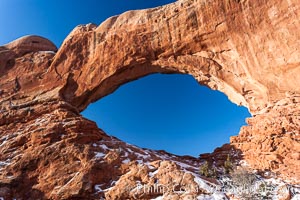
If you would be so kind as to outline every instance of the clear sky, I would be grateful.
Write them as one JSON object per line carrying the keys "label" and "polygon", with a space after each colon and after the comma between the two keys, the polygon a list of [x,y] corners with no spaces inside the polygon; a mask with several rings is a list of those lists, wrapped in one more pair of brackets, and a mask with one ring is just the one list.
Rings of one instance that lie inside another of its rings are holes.
{"label": "clear sky", "polygon": [[[200,86],[190,75],[164,75],[156,74],[145,77],[122,86],[112,94],[91,105],[83,112],[84,116],[97,122],[98,126],[108,133],[137,146],[158,149],[163,149],[176,154],[198,156],[199,153],[210,152],[216,147],[228,142],[231,135],[236,135],[241,125],[245,124],[245,118],[250,116],[246,108],[236,106],[229,101],[226,96],[219,92]],[[155,0],[151,1],[131,0],[124,0],[120,1],[114,0],[107,1],[97,0],[75,0],[71,1],[61,0],[0,0],[0,45],[7,43],[17,38],[28,34],[41,35],[51,40],[59,47],[63,40],[76,25],[90,23],[99,24],[107,18],[128,10],[153,7],[169,3],[175,0]]]}
{"label": "clear sky", "polygon": [[174,0],[106,0],[0,0],[0,45],[8,42],[26,34],[33,34],[46,37],[59,46],[71,30],[76,26],[80,24],[94,23],[99,25],[103,21],[109,17],[119,14],[129,10],[160,6],[169,3],[176,1]]}

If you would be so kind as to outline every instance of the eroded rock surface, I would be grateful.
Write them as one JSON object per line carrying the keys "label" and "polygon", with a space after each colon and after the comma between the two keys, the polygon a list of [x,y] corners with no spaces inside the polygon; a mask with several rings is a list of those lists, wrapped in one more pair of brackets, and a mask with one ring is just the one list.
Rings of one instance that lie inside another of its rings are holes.
{"label": "eroded rock surface", "polygon": [[253,117],[247,120],[249,125],[242,128],[239,135],[231,138],[231,144],[224,146],[205,158],[221,164],[232,151],[239,152],[238,159],[245,161],[251,168],[263,171],[270,170],[291,183],[300,183],[300,138],[299,134],[300,126],[300,56],[299,52],[300,38],[300,6],[297,0],[281,1],[256,1],[218,0],[214,1],[192,0],[180,0],[175,3],[156,8],[137,11],[130,11],[107,20],[99,26],[91,24],[76,27],[65,40],[58,50],[49,40],[36,36],[27,36],[0,47],[0,197],[7,199],[98,199],[102,197],[109,199],[124,199],[128,198],[147,199],[163,196],[164,192],[150,193],[140,192],[136,184],[149,184],[158,182],[167,185],[194,186],[202,189],[188,193],[180,193],[169,190],[164,199],[195,199],[202,195],[214,195],[206,188],[213,182],[197,175],[198,168],[203,159],[176,156],[163,152],[140,149],[108,136],[92,122],[79,115],[89,104],[111,93],[122,84],[152,73],[187,73],[193,75],[199,83],[223,92],[235,103],[248,107]]}

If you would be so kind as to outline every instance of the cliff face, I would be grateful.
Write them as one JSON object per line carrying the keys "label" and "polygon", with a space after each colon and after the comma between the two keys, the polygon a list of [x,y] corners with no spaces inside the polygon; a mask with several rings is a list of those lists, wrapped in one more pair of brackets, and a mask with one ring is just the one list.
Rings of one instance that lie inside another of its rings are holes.
{"label": "cliff face", "polygon": [[[249,109],[253,116],[247,121],[249,125],[241,128],[240,135],[231,138],[230,149],[227,145],[204,158],[222,160],[222,150],[228,153],[233,150],[242,153],[238,158],[246,161],[251,167],[260,170],[270,170],[277,173],[285,179],[298,183],[300,179],[300,135],[300,56],[299,52],[300,38],[300,10],[298,0],[276,1],[218,0],[214,1],[192,0],[180,0],[175,3],[158,8],[136,11],[130,11],[107,20],[98,27],[92,24],[76,27],[65,40],[59,50],[47,39],[36,36],[27,36],[0,47],[0,167],[0,195],[6,198],[35,199],[39,198],[52,199],[83,198],[98,198],[103,194],[107,199],[142,198],[153,198],[162,194],[144,196],[131,190],[138,180],[142,183],[153,183],[157,181],[167,184],[173,183],[201,185],[195,174],[202,160],[188,157],[180,157],[161,152],[140,149],[108,136],[92,122],[79,115],[89,104],[111,93],[121,85],[127,82],[152,73],[185,73],[193,75],[199,83],[226,94],[230,100]],[[171,199],[186,197],[170,191],[168,195]],[[206,192],[201,190],[192,194],[192,198]]]}

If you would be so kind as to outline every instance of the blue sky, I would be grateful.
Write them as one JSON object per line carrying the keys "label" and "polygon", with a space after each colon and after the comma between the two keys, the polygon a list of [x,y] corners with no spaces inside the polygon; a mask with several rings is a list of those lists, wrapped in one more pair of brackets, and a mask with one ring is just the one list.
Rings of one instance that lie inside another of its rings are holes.
{"label": "blue sky", "polygon": [[129,10],[153,7],[173,2],[176,0],[120,0],[111,0],[107,1],[103,0],[0,0],[0,45],[8,42],[26,34],[31,34],[40,35],[46,37],[52,41],[58,46],[62,43],[63,40],[74,27],[80,24],[94,23],[99,25],[103,21],[109,17],[119,14]]}
{"label": "blue sky", "polygon": [[211,152],[217,147],[229,142],[229,136],[238,134],[241,125],[245,124],[245,118],[249,116],[248,110],[243,107],[239,107],[229,101],[227,97],[223,93],[212,90],[204,86],[199,85],[197,81],[190,75],[176,75],[154,74],[126,84],[122,86],[112,94],[90,105],[88,109],[82,113],[97,122],[98,126],[102,128],[109,134],[116,136],[125,141],[140,146],[159,150],[163,149],[179,155],[192,155],[197,157],[200,153]]}
{"label": "blue sky", "polygon": [[[241,125],[245,124],[245,118],[250,116],[246,108],[239,107],[229,101],[226,96],[217,91],[213,91],[198,84],[190,75],[166,75],[154,74],[129,83],[120,87],[117,91],[91,105],[83,112],[84,116],[97,122],[98,126],[108,133],[137,146],[158,149],[163,149],[176,154],[198,156],[199,153],[210,152],[216,147],[228,142],[231,135],[236,135]],[[74,27],[79,24],[94,23],[99,24],[107,18],[128,10],[153,7],[173,2],[170,0],[143,1],[139,0],[124,0],[120,1],[114,0],[109,1],[89,0],[82,1],[78,0],[69,1],[59,0],[46,1],[38,0],[0,0],[0,45],[7,43],[17,38],[28,34],[41,35],[51,40],[59,47],[63,40]]]}

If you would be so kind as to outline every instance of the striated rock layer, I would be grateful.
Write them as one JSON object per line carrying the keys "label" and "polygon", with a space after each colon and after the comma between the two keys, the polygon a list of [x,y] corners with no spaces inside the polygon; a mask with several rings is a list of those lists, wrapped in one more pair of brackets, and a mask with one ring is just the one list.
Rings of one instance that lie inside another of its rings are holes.
{"label": "striated rock layer", "polygon": [[[109,199],[150,199],[166,194],[164,199],[193,199],[202,194],[210,194],[205,185],[209,183],[195,174],[204,158],[222,163],[228,153],[233,151],[241,152],[239,159],[246,161],[250,167],[261,171],[270,170],[290,182],[299,183],[300,177],[300,78],[300,56],[299,52],[300,40],[300,6],[297,0],[282,1],[274,0],[243,1],[231,0],[181,0],[171,4],[156,8],[129,12],[110,18],[99,26],[91,24],[76,27],[65,40],[58,50],[49,40],[36,36],[27,36],[0,47],[0,195],[6,199],[98,199],[102,197]],[[203,155],[201,159],[175,156],[168,153],[141,149],[108,136],[92,122],[79,115],[89,104],[111,93],[123,84],[152,73],[185,73],[193,75],[200,84],[225,93],[230,100],[249,109],[253,117],[247,120],[248,126],[242,127],[239,135],[231,138],[231,144],[218,149],[212,155]],[[167,185],[173,184],[186,185],[202,188],[189,194],[175,192],[170,190],[153,194],[143,192],[136,188],[136,183],[152,184],[158,182]]]}

